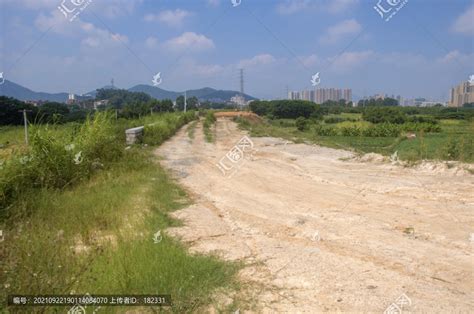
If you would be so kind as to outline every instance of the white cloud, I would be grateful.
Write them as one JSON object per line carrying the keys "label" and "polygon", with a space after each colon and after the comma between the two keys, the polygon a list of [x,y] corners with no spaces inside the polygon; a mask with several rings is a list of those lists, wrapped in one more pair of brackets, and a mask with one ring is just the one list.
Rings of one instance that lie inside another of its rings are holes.
{"label": "white cloud", "polygon": [[154,49],[158,47],[158,43],[159,43],[158,39],[156,37],[150,36],[152,37],[148,37],[145,42],[145,46],[150,49]]}
{"label": "white cloud", "polygon": [[191,12],[179,9],[173,10],[175,11],[169,10],[163,11],[158,14],[147,14],[144,19],[148,22],[158,21],[163,23],[169,26],[176,27],[181,26],[183,23],[185,18],[186,18],[192,15],[192,13]]}
{"label": "white cloud", "polygon": [[253,57],[253,58],[241,60],[238,65],[239,68],[253,67],[255,66],[273,64],[276,60],[276,58],[269,54],[261,54]]}
{"label": "white cloud", "polygon": [[36,27],[42,31],[45,31],[51,27],[51,32],[64,36],[81,38],[81,44],[83,48],[93,48],[110,46],[121,42],[125,43],[129,42],[127,36],[116,33],[112,33],[105,29],[100,28],[91,23],[84,22],[79,18],[73,22],[69,22],[59,11],[54,11],[48,16],[42,13],[38,16],[35,22]]}
{"label": "white cloud", "polygon": [[[100,1],[92,0],[91,6],[93,6],[93,10],[98,14],[103,15],[108,18],[113,18],[124,15],[132,13],[137,5],[140,5],[144,0],[114,0]],[[61,4],[61,0],[2,0],[2,2],[8,5],[16,6],[23,9],[41,10],[42,9],[53,11],[58,11],[57,7]]]}
{"label": "white cloud", "polygon": [[321,60],[317,55],[313,54],[308,56],[299,57],[299,62],[301,62],[307,67],[312,67],[316,65],[321,63]]}
{"label": "white cloud", "polygon": [[436,61],[441,64],[450,64],[455,63],[460,64],[466,67],[467,68],[472,68],[474,63],[474,53],[470,54],[464,54],[458,51],[459,50],[449,51],[446,55],[437,59]]}
{"label": "white cloud", "polygon": [[209,0],[207,1],[210,6],[218,6],[220,4],[220,0]]}
{"label": "white cloud", "polygon": [[469,35],[474,35],[474,5],[471,5],[463,14],[458,17],[452,27],[453,31],[460,33],[463,33]]}
{"label": "white cloud", "polygon": [[333,57],[329,59],[331,66],[334,70],[339,71],[349,71],[356,67],[360,66],[369,60],[374,58],[377,56],[373,51],[369,50],[367,51],[349,52],[345,52],[338,56]]}
{"label": "white cloud", "polygon": [[332,13],[338,13],[343,12],[353,7],[359,3],[359,0],[331,0],[328,5],[327,10]]}
{"label": "white cloud", "polygon": [[182,50],[189,49],[196,51],[199,51],[213,49],[215,46],[213,41],[205,36],[201,34],[197,34],[193,32],[186,32],[181,35],[175,38],[169,40],[164,43],[164,47],[173,50],[178,51]]}
{"label": "white cloud", "polygon": [[329,27],[325,33],[320,39],[320,42],[325,43],[332,44],[337,42],[346,36],[359,33],[362,29],[362,27],[354,18],[349,20],[345,20],[333,26]]}
{"label": "white cloud", "polygon": [[311,11],[316,10],[332,13],[334,14],[344,12],[358,4],[360,0],[332,0],[328,1],[320,0],[285,0],[277,5],[277,12],[285,15],[294,14],[299,12],[311,10]]}

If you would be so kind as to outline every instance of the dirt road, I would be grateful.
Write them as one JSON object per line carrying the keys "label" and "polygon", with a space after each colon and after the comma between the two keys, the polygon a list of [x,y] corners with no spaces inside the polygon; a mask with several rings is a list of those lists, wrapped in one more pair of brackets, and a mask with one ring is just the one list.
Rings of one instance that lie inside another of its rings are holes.
{"label": "dirt road", "polygon": [[406,296],[403,312],[474,312],[473,252],[474,212],[474,176],[451,169],[439,170],[406,168],[388,163],[356,161],[350,152],[303,144],[294,144],[273,138],[250,138],[254,145],[252,151],[247,150],[238,170],[232,175],[226,175],[215,165],[245,135],[231,120],[219,119],[216,126],[216,143],[205,143],[200,124],[196,130],[194,139],[190,139],[185,128],[155,152],[163,158],[160,162],[179,178],[180,183],[189,190],[195,201],[194,205],[175,213],[176,217],[184,220],[185,226],[168,231],[189,243],[192,250],[200,252],[215,252],[227,260],[242,260],[247,266],[241,272],[241,281],[248,283],[256,302],[255,312],[374,312],[383,313],[391,303],[402,305],[401,294]]}

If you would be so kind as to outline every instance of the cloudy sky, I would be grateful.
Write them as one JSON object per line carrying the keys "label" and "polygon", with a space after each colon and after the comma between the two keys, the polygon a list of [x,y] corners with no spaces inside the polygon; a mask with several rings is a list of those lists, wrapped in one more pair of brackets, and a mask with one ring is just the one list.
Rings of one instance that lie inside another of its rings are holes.
{"label": "cloudy sky", "polygon": [[[178,91],[207,87],[223,89],[239,89],[239,68],[245,68],[245,91],[257,97],[268,98],[283,98],[287,89],[298,90],[311,87],[311,75],[320,71],[321,87],[352,88],[355,95],[361,96],[379,93],[400,94],[405,97],[425,97],[431,99],[446,99],[452,86],[466,80],[474,71],[474,2],[467,0],[410,0],[401,8],[402,0],[240,0],[241,4],[234,7],[231,0],[94,0],[85,8],[86,0],[0,0],[0,70],[7,79],[37,91],[85,93],[108,84],[113,77],[118,87],[128,88],[138,84],[151,84],[153,75],[161,71],[163,82],[161,88]],[[395,14],[387,23],[374,8],[379,1],[382,8]],[[62,2],[72,13],[66,18],[58,8]],[[71,14],[79,13],[74,21],[69,21]]]}

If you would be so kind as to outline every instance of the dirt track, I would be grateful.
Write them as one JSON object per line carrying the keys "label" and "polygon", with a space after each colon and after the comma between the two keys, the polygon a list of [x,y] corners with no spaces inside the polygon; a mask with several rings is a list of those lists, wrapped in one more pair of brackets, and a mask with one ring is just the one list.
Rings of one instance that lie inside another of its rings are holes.
{"label": "dirt track", "polygon": [[474,245],[470,237],[474,230],[474,176],[451,169],[439,170],[406,168],[388,163],[364,162],[353,160],[350,152],[302,144],[294,144],[273,138],[251,138],[254,144],[254,153],[247,152],[240,168],[231,176],[225,176],[215,164],[246,134],[231,121],[219,118],[216,128],[216,143],[205,143],[200,124],[195,131],[195,139],[191,140],[184,129],[157,150],[157,154],[163,157],[161,163],[179,178],[180,183],[189,190],[195,201],[193,205],[174,214],[185,221],[185,226],[168,231],[190,243],[192,250],[200,252],[216,252],[225,259],[242,260],[248,265],[241,273],[241,281],[249,283],[257,303],[256,312],[376,312],[381,313],[403,293],[410,298],[412,304],[403,306],[403,312],[474,312],[473,250]]}

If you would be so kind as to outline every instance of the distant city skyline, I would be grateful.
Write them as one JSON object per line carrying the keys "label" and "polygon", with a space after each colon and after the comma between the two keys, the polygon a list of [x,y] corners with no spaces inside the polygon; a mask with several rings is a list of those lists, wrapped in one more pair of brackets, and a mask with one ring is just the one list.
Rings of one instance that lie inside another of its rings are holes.
{"label": "distant city skyline", "polygon": [[240,90],[240,68],[245,70],[245,89],[247,94],[264,99],[287,98],[287,90],[311,90],[311,77],[317,73],[321,74],[319,88],[346,87],[352,89],[353,98],[382,93],[400,95],[408,99],[422,97],[428,99],[449,101],[450,91],[474,73],[474,2],[466,0],[418,2],[410,1],[387,22],[373,9],[378,0],[302,0],[244,1],[234,8],[230,0],[113,0],[93,1],[71,21],[58,8],[60,0],[2,0],[0,4],[0,70],[6,79],[36,91],[84,94],[98,87],[108,85],[113,76],[117,87],[125,88],[141,84],[152,85],[153,76],[160,72],[162,81],[159,87],[168,90],[186,90],[207,87],[222,89]]}

